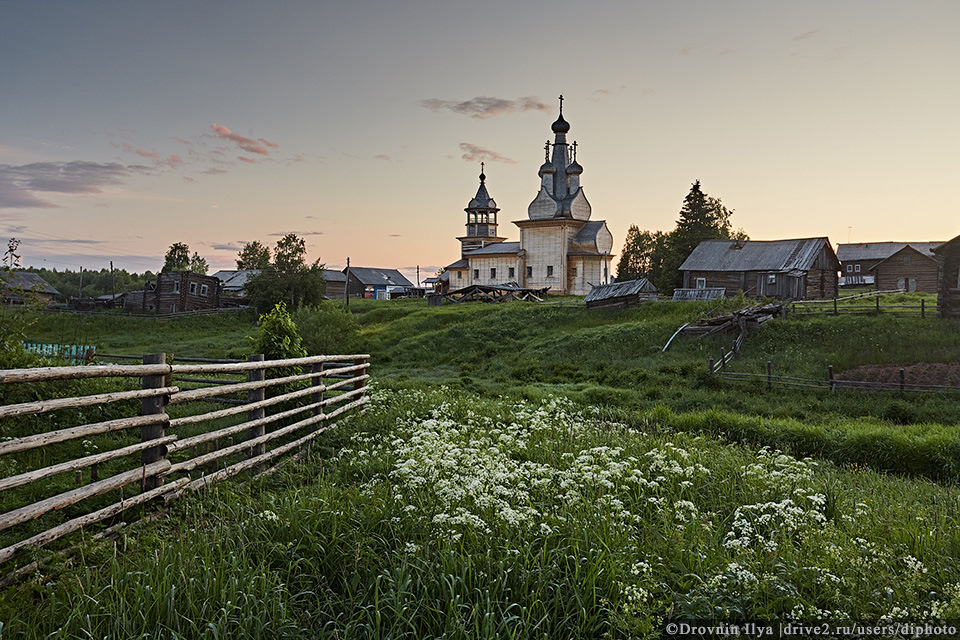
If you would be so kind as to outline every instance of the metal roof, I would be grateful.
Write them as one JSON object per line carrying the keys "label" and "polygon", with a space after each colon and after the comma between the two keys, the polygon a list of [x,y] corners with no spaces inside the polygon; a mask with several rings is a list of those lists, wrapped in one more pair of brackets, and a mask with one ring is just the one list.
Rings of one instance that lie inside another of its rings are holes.
{"label": "metal roof", "polygon": [[241,270],[220,270],[212,275],[222,281],[224,290],[229,291],[239,291],[243,290],[251,278],[260,274],[260,269],[245,269]]}
{"label": "metal roof", "polygon": [[821,249],[825,246],[829,247],[829,241],[826,237],[783,240],[763,241],[711,240],[702,241],[680,267],[680,270],[697,271],[766,271],[785,272],[793,270],[806,271],[812,267]]}
{"label": "metal roof", "polygon": [[499,242],[486,245],[484,247],[467,252],[464,255],[468,257],[477,255],[500,254],[514,254],[520,251],[520,242]]}
{"label": "metal roof", "polygon": [[0,270],[0,281],[2,281],[7,289],[14,290],[31,291],[37,293],[60,295],[60,292],[44,280],[38,274],[26,272]]}
{"label": "metal roof", "polygon": [[862,260],[884,260],[907,246],[911,246],[923,255],[932,255],[931,250],[944,243],[940,242],[892,242],[858,243],[838,244],[836,252],[839,260],[843,262]]}
{"label": "metal roof", "polygon": [[610,283],[606,285],[594,286],[589,293],[585,296],[584,301],[589,302],[635,295],[642,293],[654,294],[658,293],[656,287],[645,278],[640,278],[642,279]]}
{"label": "metal roof", "polygon": [[358,279],[362,284],[370,286],[384,285],[399,286],[412,286],[414,285],[395,269],[350,267],[350,274]]}
{"label": "metal roof", "polygon": [[326,282],[346,282],[346,274],[342,272],[333,270],[324,269],[323,274],[324,278]]}

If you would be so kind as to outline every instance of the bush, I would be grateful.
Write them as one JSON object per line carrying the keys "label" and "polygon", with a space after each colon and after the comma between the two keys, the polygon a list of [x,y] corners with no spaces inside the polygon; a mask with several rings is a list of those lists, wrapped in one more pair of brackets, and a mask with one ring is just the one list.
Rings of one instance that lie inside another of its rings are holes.
{"label": "bush", "polygon": [[354,315],[340,309],[334,302],[324,302],[314,306],[302,308],[294,314],[294,320],[302,338],[304,347],[309,354],[344,354],[356,350],[360,326]]}
{"label": "bush", "polygon": [[271,311],[261,316],[258,321],[259,331],[256,337],[250,339],[255,353],[262,353],[266,360],[286,359],[304,357],[307,353],[302,345],[302,340],[295,324],[283,302],[278,302]]}

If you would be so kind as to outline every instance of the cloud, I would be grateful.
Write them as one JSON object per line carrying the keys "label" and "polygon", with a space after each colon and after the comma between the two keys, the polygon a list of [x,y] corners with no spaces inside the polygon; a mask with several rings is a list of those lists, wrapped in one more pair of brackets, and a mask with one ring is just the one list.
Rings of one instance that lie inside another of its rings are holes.
{"label": "cloud", "polygon": [[268,235],[278,237],[284,237],[290,233],[292,233],[298,236],[313,236],[322,235],[325,233],[321,231],[292,231],[284,233],[273,233]]}
{"label": "cloud", "polygon": [[394,162],[394,161],[389,155],[383,154],[379,154],[374,156],[374,160],[375,159],[381,160],[389,162]]}
{"label": "cloud", "polygon": [[737,50],[732,48],[728,48],[728,49],[721,50],[717,55],[718,57],[722,57],[730,54],[735,52]]}
{"label": "cloud", "polygon": [[687,46],[682,49],[681,48],[680,54],[684,56],[687,56],[692,54],[695,49],[695,47],[691,46]]}
{"label": "cloud", "polygon": [[201,172],[201,173],[209,175],[216,175],[226,173],[226,169],[219,167],[211,167]]}
{"label": "cloud", "polygon": [[193,146],[193,143],[178,136],[172,136],[172,139],[185,145],[189,146]]}
{"label": "cloud", "polygon": [[247,152],[261,155],[268,156],[269,152],[262,143],[263,142],[270,146],[279,146],[259,139],[260,141],[249,138],[233,132],[229,128],[212,122],[211,129],[218,137],[235,143],[242,149]]}
{"label": "cloud", "polygon": [[499,162],[507,164],[517,164],[517,161],[485,148],[468,143],[460,143],[459,147],[462,153],[461,158],[466,161],[475,162],[483,161],[490,162]]}
{"label": "cloud", "polygon": [[435,98],[420,100],[417,104],[436,113],[445,110],[477,119],[482,119],[519,112],[534,111],[546,111],[550,108],[535,97],[525,97],[512,100],[501,98],[479,96],[460,102]]}
{"label": "cloud", "polygon": [[258,162],[254,159],[242,156],[237,156],[237,159],[243,162],[248,163],[255,163]]}
{"label": "cloud", "polygon": [[38,194],[45,193],[79,194],[84,195],[102,193],[104,187],[121,185],[130,175],[150,173],[151,168],[140,165],[125,165],[117,163],[100,163],[84,161],[70,162],[40,162],[17,166],[7,165],[0,165],[0,208],[55,208],[59,206],[41,198]]}
{"label": "cloud", "polygon": [[211,248],[215,250],[228,251],[241,251],[246,243],[237,242],[233,243],[222,243],[218,244],[216,243],[207,245]]}
{"label": "cloud", "polygon": [[278,148],[280,144],[272,142],[266,140],[262,138],[258,138],[258,141],[271,148]]}
{"label": "cloud", "polygon": [[816,35],[816,34],[822,30],[818,29],[815,29],[810,31],[809,31],[799,35],[795,36],[791,39],[793,42],[797,42],[805,40],[810,39]]}
{"label": "cloud", "polygon": [[394,238],[398,238],[403,236],[400,234],[388,234],[388,237]]}

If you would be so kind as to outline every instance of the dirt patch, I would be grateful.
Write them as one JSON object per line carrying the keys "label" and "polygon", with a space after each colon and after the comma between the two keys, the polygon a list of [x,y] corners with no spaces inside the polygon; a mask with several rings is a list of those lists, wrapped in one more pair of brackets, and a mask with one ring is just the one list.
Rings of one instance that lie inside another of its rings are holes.
{"label": "dirt patch", "polygon": [[845,380],[899,384],[900,380],[900,369],[904,369],[904,383],[911,385],[936,386],[947,386],[960,387],[960,363],[916,363],[903,365],[866,365],[843,372],[838,378]]}

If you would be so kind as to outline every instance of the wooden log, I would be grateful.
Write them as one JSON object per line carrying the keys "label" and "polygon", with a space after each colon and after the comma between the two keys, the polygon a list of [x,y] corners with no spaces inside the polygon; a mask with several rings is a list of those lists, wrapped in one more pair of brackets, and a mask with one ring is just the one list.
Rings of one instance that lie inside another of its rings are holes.
{"label": "wooden log", "polygon": [[33,368],[27,369],[0,370],[0,383],[16,383],[94,378],[99,377],[141,377],[145,375],[164,375],[170,372],[170,366],[165,364],[157,365],[107,365]]}
{"label": "wooden log", "polygon": [[170,420],[169,428],[175,428],[183,425],[212,420],[242,413],[255,408],[266,407],[286,401],[315,393],[318,388],[312,387],[295,391],[256,403],[225,409]]}
{"label": "wooden log", "polygon": [[360,388],[345,392],[339,395],[326,398],[322,403],[324,406],[337,403],[354,396],[361,394],[366,390],[365,386]]}
{"label": "wooden log", "polygon": [[189,478],[185,478],[123,500],[120,502],[83,516],[70,520],[44,532],[0,550],[0,563],[7,562],[27,547],[41,547],[59,538],[83,527],[111,517],[129,508],[146,502],[152,499],[181,488],[189,482]]}
{"label": "wooden log", "polygon": [[[265,369],[257,369],[248,371],[248,378],[252,386],[248,392],[248,404],[255,404],[265,399],[265,391],[262,384],[265,379]],[[248,440],[254,440],[265,434],[265,427],[259,420],[265,417],[265,412],[263,408],[258,407],[248,410],[248,421],[255,425],[248,428]],[[265,452],[264,445],[260,444],[251,447],[248,452],[248,457],[252,458],[261,455]],[[248,356],[249,361],[264,361],[263,354]],[[319,376],[312,381],[319,382]],[[314,367],[319,366],[314,363]]]}
{"label": "wooden log", "polygon": [[77,489],[71,490],[6,513],[0,516],[0,530],[37,518],[51,511],[71,505],[83,499],[100,495],[142,479],[152,477],[169,469],[171,465],[168,460],[160,460],[149,465],[124,472]]}
{"label": "wooden log", "polygon": [[194,458],[172,465],[166,473],[168,475],[180,472],[188,472],[199,466],[242,451],[256,445],[270,441],[289,434],[308,426],[324,420],[326,416],[322,414],[317,416],[312,416],[257,438],[232,446],[225,447],[205,455]]}
{"label": "wooden log", "polygon": [[222,364],[172,365],[172,371],[176,375],[199,373],[216,373],[248,371],[254,369],[279,368],[309,365],[322,362],[336,362],[340,361],[351,362],[357,358],[370,359],[370,354],[351,354],[347,355],[322,355],[282,360],[276,360],[257,362],[243,362],[232,364]]}
{"label": "wooden log", "polygon": [[364,397],[357,400],[341,407],[332,412],[328,413],[325,417],[328,419],[334,418],[348,410],[364,404],[368,402],[368,398]]}
{"label": "wooden log", "polygon": [[372,376],[366,375],[355,377],[344,379],[337,383],[331,385],[327,385],[325,388],[327,391],[334,390],[347,385],[354,383],[358,380],[367,380]]}
{"label": "wooden log", "polygon": [[139,416],[112,420],[27,436],[7,441],[0,442],[0,455],[22,451],[83,437],[91,436],[127,428],[134,428],[165,421],[168,417],[164,414],[157,415]]}
{"label": "wooden log", "polygon": [[143,442],[121,448],[68,461],[47,467],[2,479],[0,479],[0,491],[2,491],[65,472],[77,470],[87,467],[91,467],[91,481],[97,481],[96,465],[111,460],[123,457],[140,451],[151,446],[164,445],[176,440],[179,436],[171,435],[156,441]]}
{"label": "wooden log", "polygon": [[163,387],[154,389],[144,389],[76,397],[55,399],[25,403],[4,406],[0,406],[0,418],[37,414],[62,409],[77,408],[133,399],[151,398],[175,393],[179,391],[179,387]]}
{"label": "wooden log", "polygon": [[239,383],[235,383],[224,388],[218,387],[211,387],[183,390],[171,398],[171,404],[177,404],[227,394],[253,390],[295,382],[309,380],[315,376],[312,372],[279,378]]}
{"label": "wooden log", "polygon": [[[165,414],[165,407],[169,400],[169,395],[146,397],[142,402],[142,415]],[[163,459],[167,453],[163,445],[145,448],[141,453],[141,464],[149,465]],[[164,437],[166,422],[141,427],[141,441],[157,440]],[[172,374],[148,376],[142,377],[142,385],[144,390],[150,390],[170,385],[169,380]],[[143,480],[143,490],[151,490],[164,483],[163,479],[159,477],[145,478]],[[154,364],[166,362],[166,356],[163,352],[144,356],[144,364]]]}

